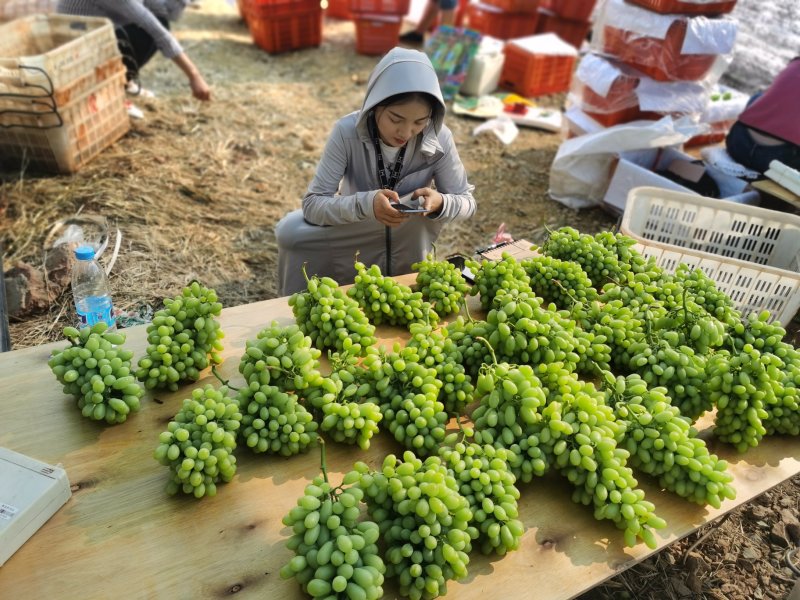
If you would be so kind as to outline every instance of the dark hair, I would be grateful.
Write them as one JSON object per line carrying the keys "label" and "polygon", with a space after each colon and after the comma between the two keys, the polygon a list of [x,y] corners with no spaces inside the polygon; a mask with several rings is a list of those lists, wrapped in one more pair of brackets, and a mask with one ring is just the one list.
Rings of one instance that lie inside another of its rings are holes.
{"label": "dark hair", "polygon": [[416,100],[427,103],[431,110],[431,120],[435,122],[438,118],[439,114],[442,110],[442,106],[435,96],[425,92],[413,91],[393,95],[376,104],[374,108],[385,107],[402,104]]}

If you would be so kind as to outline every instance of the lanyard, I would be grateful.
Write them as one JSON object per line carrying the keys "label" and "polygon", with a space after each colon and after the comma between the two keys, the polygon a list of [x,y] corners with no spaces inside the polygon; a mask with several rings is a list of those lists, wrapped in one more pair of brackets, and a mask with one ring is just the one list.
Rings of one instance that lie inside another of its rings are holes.
{"label": "lanyard", "polygon": [[375,147],[378,175],[382,188],[393,190],[400,176],[406,149],[406,144],[401,148],[395,160],[394,165],[387,169],[385,163],[380,146],[379,137],[377,133],[373,115],[369,120],[370,128],[370,133]]}

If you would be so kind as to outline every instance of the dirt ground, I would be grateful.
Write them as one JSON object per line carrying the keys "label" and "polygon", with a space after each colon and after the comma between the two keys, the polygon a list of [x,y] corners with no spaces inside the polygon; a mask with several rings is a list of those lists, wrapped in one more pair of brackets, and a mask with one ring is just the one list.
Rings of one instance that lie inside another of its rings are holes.
{"label": "dirt ground", "polygon": [[[321,47],[273,56],[255,47],[235,8],[225,0],[203,0],[201,8],[189,10],[177,27],[178,38],[213,87],[214,101],[205,105],[191,99],[185,80],[175,66],[159,56],[143,72],[143,84],[158,94],[154,100],[135,100],[145,111],[144,121],[134,121],[131,132],[74,176],[43,176],[25,172],[6,173],[0,187],[0,234],[6,270],[21,261],[41,269],[44,239],[52,223],[78,213],[105,216],[122,233],[122,245],[110,279],[116,306],[133,313],[158,304],[195,277],[217,290],[226,307],[276,296],[274,224],[288,211],[298,207],[334,120],[361,105],[367,78],[377,59],[356,54],[353,23],[326,19]],[[800,544],[800,478],[795,477],[751,502],[582,596],[584,600],[607,598],[710,598],[719,599],[786,598],[798,575],[788,565],[786,551]],[[614,226],[616,219],[600,209],[575,212],[547,198],[550,165],[562,136],[525,128],[511,145],[505,146],[491,134],[471,135],[477,121],[448,115],[480,209],[474,219],[447,227],[438,245],[440,253],[469,253],[490,243],[501,222],[516,237],[541,242],[546,227],[573,226],[589,234]],[[16,349],[59,339],[61,329],[72,320],[71,296],[66,292],[45,312],[11,324],[11,342]],[[561,106],[564,96],[539,98],[541,105]]]}

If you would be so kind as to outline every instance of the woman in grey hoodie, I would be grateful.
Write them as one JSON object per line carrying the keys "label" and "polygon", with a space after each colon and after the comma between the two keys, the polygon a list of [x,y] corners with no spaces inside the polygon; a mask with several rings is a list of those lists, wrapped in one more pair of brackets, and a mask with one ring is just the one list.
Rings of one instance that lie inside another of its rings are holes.
{"label": "woman in grey hoodie", "polygon": [[[423,259],[446,222],[472,217],[477,206],[450,130],[443,123],[445,106],[435,71],[428,57],[420,51],[398,47],[391,50],[381,59],[370,76],[362,109],[337,120],[302,203],[302,209],[287,214],[275,227],[279,250],[279,294],[288,295],[306,287],[302,269],[305,263],[308,275],[329,276],[342,284],[353,283],[355,254],[367,265],[378,264],[385,274],[396,275],[410,272],[413,263]],[[409,214],[395,208],[402,196],[405,203],[424,208],[426,212]]]}

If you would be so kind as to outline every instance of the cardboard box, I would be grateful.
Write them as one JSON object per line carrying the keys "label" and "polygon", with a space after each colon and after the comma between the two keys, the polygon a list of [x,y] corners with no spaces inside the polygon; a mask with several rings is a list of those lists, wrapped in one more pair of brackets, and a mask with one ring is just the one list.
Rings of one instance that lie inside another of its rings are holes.
{"label": "cardboard box", "polygon": [[[621,153],[603,200],[603,206],[613,213],[619,215],[624,212],[629,192],[634,188],[642,186],[650,186],[701,195],[655,172],[664,169],[676,159],[695,160],[695,158],[672,148],[648,149]],[[757,191],[751,189],[748,182],[725,174],[711,166],[705,165],[706,170],[719,186],[721,198],[734,202],[751,205],[758,204],[760,197]]]}

